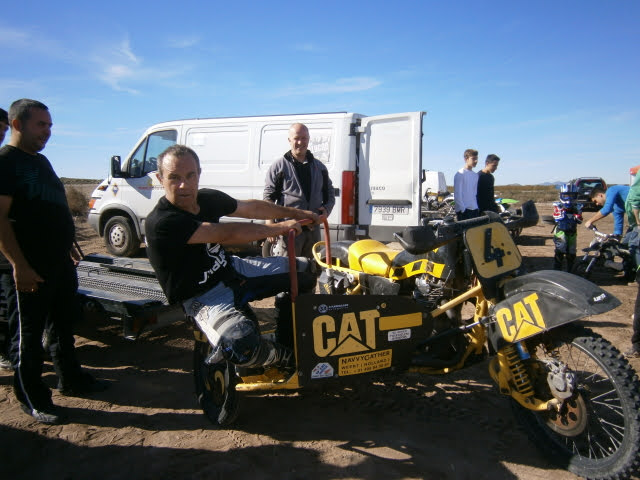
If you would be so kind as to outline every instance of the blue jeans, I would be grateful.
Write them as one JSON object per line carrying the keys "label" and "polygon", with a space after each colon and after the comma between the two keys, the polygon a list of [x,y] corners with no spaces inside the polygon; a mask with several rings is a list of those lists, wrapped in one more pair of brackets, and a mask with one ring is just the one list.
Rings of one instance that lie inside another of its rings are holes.
{"label": "blue jeans", "polygon": [[[262,365],[264,350],[257,322],[250,316],[247,306],[249,302],[273,296],[281,292],[289,290],[290,284],[288,258],[280,257],[261,258],[263,257],[243,258],[232,256],[231,262],[238,275],[236,279],[226,282],[219,282],[216,286],[204,293],[183,302],[184,311],[194,319],[213,347],[213,353],[207,362],[214,363],[224,359],[241,366],[257,366]],[[300,292],[310,291],[315,287],[316,276],[310,269],[310,262],[303,258],[297,258],[297,273]],[[292,321],[290,319],[278,318],[278,322]]]}

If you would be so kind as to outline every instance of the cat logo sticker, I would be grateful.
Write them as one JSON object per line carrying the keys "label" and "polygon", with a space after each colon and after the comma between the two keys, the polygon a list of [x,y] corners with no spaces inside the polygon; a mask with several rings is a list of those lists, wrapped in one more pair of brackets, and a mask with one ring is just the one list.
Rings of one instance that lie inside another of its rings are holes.
{"label": "cat logo sticker", "polygon": [[504,339],[510,342],[517,342],[546,330],[546,325],[538,304],[538,297],[537,293],[532,293],[509,307],[500,308],[496,313],[496,319]]}

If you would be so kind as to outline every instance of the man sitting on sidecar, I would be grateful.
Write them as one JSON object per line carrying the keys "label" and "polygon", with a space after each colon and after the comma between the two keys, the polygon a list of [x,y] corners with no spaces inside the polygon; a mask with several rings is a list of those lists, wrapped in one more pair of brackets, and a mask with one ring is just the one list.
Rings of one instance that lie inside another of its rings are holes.
{"label": "man sitting on sidecar", "polygon": [[[237,200],[217,190],[205,189],[199,190],[200,165],[197,153],[184,145],[173,145],[158,156],[158,178],[166,192],[146,220],[147,254],[170,304],[181,304],[188,315],[194,319],[213,347],[206,363],[213,363],[223,360],[245,367],[274,366],[285,370],[295,365],[291,345],[283,345],[261,337],[257,323],[251,317],[247,302],[275,295],[289,289],[289,260],[283,257],[261,258],[241,258],[227,254],[221,244],[241,244],[287,233],[294,228],[300,234],[301,228],[297,220],[309,219],[317,224],[319,216],[310,211],[280,206],[261,200]],[[316,278],[307,259],[297,258],[299,291],[312,291]],[[270,225],[248,222],[218,223],[221,216],[263,219],[286,218],[294,219]],[[277,325],[281,338],[291,338],[292,318],[282,318]]]}

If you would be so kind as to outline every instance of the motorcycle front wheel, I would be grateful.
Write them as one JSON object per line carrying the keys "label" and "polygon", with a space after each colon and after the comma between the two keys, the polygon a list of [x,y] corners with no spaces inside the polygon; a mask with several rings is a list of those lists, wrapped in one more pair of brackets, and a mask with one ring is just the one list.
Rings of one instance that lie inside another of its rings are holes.
{"label": "motorcycle front wheel", "polygon": [[637,377],[628,363],[611,344],[588,329],[572,326],[560,328],[526,341],[532,359],[524,361],[539,399],[551,397],[547,380],[548,364],[564,366],[576,378],[573,394],[559,411],[537,412],[528,410],[512,399],[512,408],[515,416],[536,446],[545,456],[575,474],[586,478],[601,479],[626,478],[637,470],[640,463],[640,385]]}
{"label": "motorcycle front wheel", "polygon": [[572,269],[571,273],[582,277],[588,280],[592,275],[594,268],[604,268],[603,263],[600,257],[591,256],[587,256],[577,260],[574,265]]}
{"label": "motorcycle front wheel", "polygon": [[208,342],[196,341],[194,349],[194,376],[196,395],[200,406],[207,417],[215,426],[225,426],[230,424],[237,418],[239,410],[239,402],[238,393],[235,388],[237,379],[234,365],[224,360],[210,365],[205,362],[211,352],[211,346]]}

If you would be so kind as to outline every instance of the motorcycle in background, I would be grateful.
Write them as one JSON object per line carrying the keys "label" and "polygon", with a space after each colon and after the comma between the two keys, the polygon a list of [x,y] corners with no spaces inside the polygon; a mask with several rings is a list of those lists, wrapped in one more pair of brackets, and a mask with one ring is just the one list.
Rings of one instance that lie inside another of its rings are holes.
{"label": "motorcycle in background", "polygon": [[589,227],[593,232],[594,236],[588,247],[583,249],[584,255],[576,260],[572,273],[576,274],[588,279],[592,277],[593,273],[597,271],[623,272],[625,281],[632,281],[635,277],[635,267],[634,262],[629,250],[626,245],[621,243],[619,236],[599,231],[596,226],[592,225]]}

